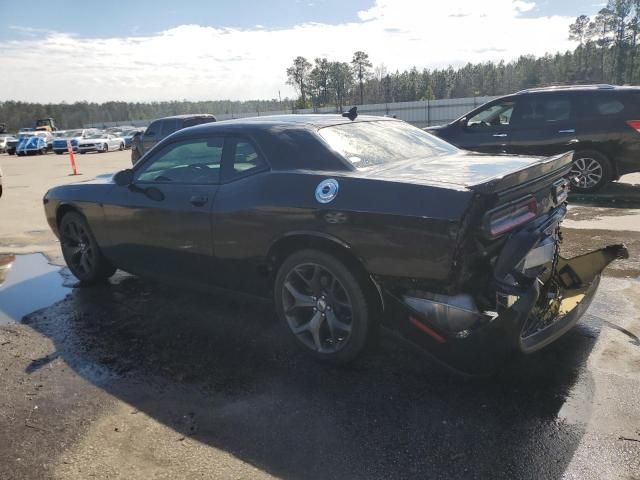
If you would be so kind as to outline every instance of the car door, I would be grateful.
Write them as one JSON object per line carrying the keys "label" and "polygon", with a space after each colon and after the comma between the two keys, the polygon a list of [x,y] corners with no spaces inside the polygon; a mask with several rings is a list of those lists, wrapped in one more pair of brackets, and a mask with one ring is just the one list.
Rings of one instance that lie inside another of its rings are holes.
{"label": "car door", "polygon": [[576,117],[575,96],[569,92],[536,93],[534,94],[524,94],[519,102],[512,121],[512,131],[509,152],[515,154],[547,156],[566,152],[572,149],[579,133]]}
{"label": "car door", "polygon": [[161,119],[156,121],[152,122],[142,135],[141,138],[143,147],[145,152],[152,148],[161,138],[161,130],[163,122]]}
{"label": "car door", "polygon": [[218,137],[177,139],[164,146],[135,168],[132,183],[128,186],[116,186],[104,208],[110,239],[107,255],[112,257],[121,268],[137,273],[150,275],[165,279],[209,283],[212,277],[213,255],[211,210],[218,188],[224,140]]}
{"label": "car door", "polygon": [[109,134],[108,137],[109,145],[110,149],[117,149],[119,148],[120,140],[118,137],[112,134]]}
{"label": "car door", "polygon": [[512,98],[505,98],[488,104],[473,113],[461,123],[455,138],[447,139],[452,143],[462,149],[486,153],[505,153],[508,149],[511,131],[511,117],[517,101]]}
{"label": "car door", "polygon": [[269,167],[257,144],[245,137],[229,136],[226,142],[222,173],[222,181],[213,208],[214,248],[216,255],[219,286],[258,295],[265,292],[267,277],[259,274],[266,250],[273,238],[273,219],[268,186]]}

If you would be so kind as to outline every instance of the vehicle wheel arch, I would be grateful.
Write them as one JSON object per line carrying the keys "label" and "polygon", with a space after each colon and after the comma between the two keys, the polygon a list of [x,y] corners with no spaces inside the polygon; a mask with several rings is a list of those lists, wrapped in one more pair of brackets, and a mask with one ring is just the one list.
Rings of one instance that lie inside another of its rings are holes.
{"label": "vehicle wheel arch", "polygon": [[281,237],[274,242],[270,248],[267,257],[270,277],[269,281],[272,286],[279,268],[287,257],[299,250],[312,249],[318,250],[331,255],[343,262],[357,277],[366,289],[367,297],[375,308],[375,311],[380,312],[384,311],[384,302],[381,290],[377,284],[368,273],[361,258],[359,258],[350,245],[340,239],[330,235],[317,232],[310,232],[302,231],[290,233]]}
{"label": "vehicle wheel arch", "polygon": [[76,213],[80,215],[87,221],[86,215],[82,211],[82,210],[75,205],[70,203],[61,203],[58,207],[56,211],[56,226],[59,227],[63,217],[68,213],[72,212]]}

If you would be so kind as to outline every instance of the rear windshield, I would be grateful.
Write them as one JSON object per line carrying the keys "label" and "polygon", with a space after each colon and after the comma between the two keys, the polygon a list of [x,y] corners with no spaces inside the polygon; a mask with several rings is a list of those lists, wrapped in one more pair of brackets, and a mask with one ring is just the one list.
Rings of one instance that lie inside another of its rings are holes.
{"label": "rear windshield", "polygon": [[368,121],[348,123],[321,128],[318,133],[329,145],[332,149],[344,156],[355,168],[360,169],[415,158],[423,158],[451,154],[457,152],[457,148],[407,123],[396,121]]}

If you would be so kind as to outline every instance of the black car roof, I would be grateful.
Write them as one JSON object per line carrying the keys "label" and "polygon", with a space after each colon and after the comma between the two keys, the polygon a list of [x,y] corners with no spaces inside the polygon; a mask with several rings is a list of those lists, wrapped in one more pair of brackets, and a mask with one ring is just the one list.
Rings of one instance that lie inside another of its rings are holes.
{"label": "black car roof", "polygon": [[591,85],[561,85],[531,88],[522,90],[515,93],[515,95],[535,93],[560,92],[587,91],[627,91],[640,90],[640,87],[636,86],[621,86],[606,84],[593,84]]}
{"label": "black car roof", "polygon": [[319,128],[334,125],[358,122],[377,121],[400,121],[392,118],[367,115],[360,115],[353,121],[338,114],[292,114],[288,115],[272,115],[256,117],[251,117],[221,121],[190,127],[190,132],[195,129],[202,130],[223,128],[226,126],[247,126],[259,128],[262,127],[267,128],[275,126],[283,126],[287,125],[296,126],[307,126]]}

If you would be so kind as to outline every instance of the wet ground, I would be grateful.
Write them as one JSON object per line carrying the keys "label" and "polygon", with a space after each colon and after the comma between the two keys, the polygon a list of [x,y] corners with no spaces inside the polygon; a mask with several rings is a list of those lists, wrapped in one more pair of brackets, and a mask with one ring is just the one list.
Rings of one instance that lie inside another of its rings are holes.
{"label": "wet ground", "polygon": [[[442,370],[419,350],[388,333],[363,358],[348,368],[329,368],[309,360],[290,343],[269,305],[189,292],[119,273],[106,285],[80,289],[65,269],[50,265],[42,255],[17,255],[9,270],[10,257],[0,255],[0,323],[0,449],[0,479],[65,478],[318,478],[569,478],[573,479],[640,478],[640,239],[640,225],[633,223],[626,229],[607,228],[609,219],[634,216],[638,212],[607,206],[594,207],[578,199],[569,216],[573,225],[565,230],[564,252],[574,255],[607,243],[626,242],[632,258],[611,266],[591,307],[579,325],[555,344],[531,356],[514,358],[495,379],[464,379]],[[30,235],[34,245],[56,245],[43,231],[0,231],[0,253],[28,252]],[[49,258],[59,262],[57,251],[44,249]]]}

